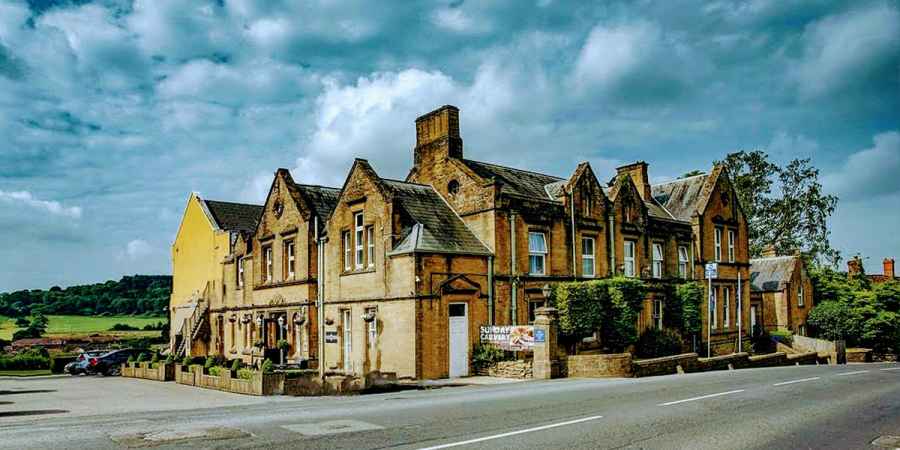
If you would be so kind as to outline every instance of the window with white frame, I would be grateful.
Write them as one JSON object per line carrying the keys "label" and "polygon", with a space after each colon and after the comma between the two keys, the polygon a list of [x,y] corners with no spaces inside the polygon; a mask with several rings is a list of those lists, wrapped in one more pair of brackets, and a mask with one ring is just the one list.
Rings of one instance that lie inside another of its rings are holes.
{"label": "window with white frame", "polygon": [[730,325],[730,309],[731,291],[729,287],[725,287],[723,290],[723,306],[722,304],[723,312],[723,316],[722,320],[723,324],[723,328],[728,328]]}
{"label": "window with white frame", "polygon": [[663,248],[662,244],[658,243],[652,243],[652,278],[662,278],[663,270]]}
{"label": "window with white frame", "polygon": [[244,257],[239,257],[237,263],[237,283],[239,288],[244,286]]}
{"label": "window with white frame", "polygon": [[595,239],[592,237],[582,237],[582,276],[587,277],[595,277]]}
{"label": "window with white frame", "polygon": [[546,235],[542,232],[529,232],[529,273],[533,275],[544,275],[546,270],[545,264],[546,260],[546,256],[548,252],[546,242]]}
{"label": "window with white frame", "polygon": [[273,247],[269,246],[264,249],[265,277],[266,282],[271,282],[273,279],[273,255],[272,248]]}
{"label": "window with white frame", "polygon": [[663,310],[663,304],[662,300],[658,299],[654,299],[653,306],[653,324],[658,330],[663,328],[662,320]]}
{"label": "window with white frame", "polygon": [[[370,348],[375,348],[376,344],[377,334],[377,319],[373,319],[367,323],[367,335],[368,341]],[[377,311],[375,307],[370,307],[365,310],[367,316],[375,316]]]}
{"label": "window with white frame", "polygon": [[292,240],[286,242],[284,246],[285,250],[285,255],[287,271],[287,279],[294,279],[296,274],[295,271],[295,250],[294,241]]}
{"label": "window with white frame", "polygon": [[352,334],[351,311],[349,308],[342,311],[343,351],[343,360],[344,370],[348,373],[352,371],[352,361],[351,357],[352,353]]}
{"label": "window with white frame", "polygon": [[368,267],[374,267],[375,263],[375,250],[374,227],[370,225],[366,230],[367,257]]}
{"label": "window with white frame", "polygon": [[729,262],[735,262],[735,230],[728,230],[728,258]]}
{"label": "window with white frame", "polygon": [[679,273],[679,277],[684,279],[687,278],[688,272],[688,265],[689,261],[687,248],[684,246],[678,246],[678,253],[679,263],[678,267]]}
{"label": "window with white frame", "polygon": [[359,212],[354,215],[355,233],[355,268],[359,269],[363,268],[364,262],[364,241],[363,243],[364,236],[363,213]]}
{"label": "window with white frame", "polygon": [[624,243],[624,275],[630,277],[634,277],[636,274],[636,245],[635,241],[626,240]]}
{"label": "window with white frame", "polygon": [[351,236],[350,232],[344,232],[342,237],[344,250],[344,269],[348,271],[351,270],[352,264]]}
{"label": "window with white frame", "polygon": [[710,322],[710,328],[717,328],[717,318],[718,314],[717,307],[717,288],[712,286],[712,289],[709,293],[709,300]]}
{"label": "window with white frame", "polygon": [[716,227],[714,234],[714,260],[717,262],[721,261],[722,253],[722,229]]}
{"label": "window with white frame", "polygon": [[797,301],[798,307],[803,307],[805,303],[804,294],[804,290],[803,286],[802,281],[801,281],[798,288],[797,297],[798,295]]}

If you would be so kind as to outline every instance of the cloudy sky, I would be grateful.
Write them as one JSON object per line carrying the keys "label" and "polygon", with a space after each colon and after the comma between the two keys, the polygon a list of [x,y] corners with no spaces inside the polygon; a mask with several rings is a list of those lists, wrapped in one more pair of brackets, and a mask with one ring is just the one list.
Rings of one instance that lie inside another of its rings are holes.
{"label": "cloudy sky", "polygon": [[900,6],[898,1],[571,2],[540,0],[416,2],[397,9],[366,1],[342,3],[337,1],[0,0],[0,291],[99,281],[135,273],[170,273],[169,249],[190,191],[215,199],[260,202],[277,167],[289,167],[298,181],[339,185],[354,157],[366,157],[382,175],[402,178],[411,164],[415,117],[445,103],[459,106],[467,157],[567,176],[582,159],[610,177],[614,166],[641,158],[651,163],[651,178],[662,181],[693,169],[705,169],[730,150],[763,148],[779,161],[808,156],[821,169],[826,188],[842,198],[833,223],[833,243],[845,254],[863,253],[870,271],[880,272],[881,258],[900,255]]}

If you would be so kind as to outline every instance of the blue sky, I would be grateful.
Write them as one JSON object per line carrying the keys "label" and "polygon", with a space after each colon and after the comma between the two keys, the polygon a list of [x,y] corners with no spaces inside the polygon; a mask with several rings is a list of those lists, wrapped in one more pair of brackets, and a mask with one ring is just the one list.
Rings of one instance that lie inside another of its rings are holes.
{"label": "blue sky", "polygon": [[406,2],[403,9],[362,1],[38,1],[0,0],[0,291],[100,281],[134,273],[170,273],[170,246],[190,191],[215,199],[260,202],[277,167],[288,167],[298,181],[339,185],[354,157],[366,157],[382,175],[402,178],[411,164],[415,117],[445,103],[459,106],[466,156],[566,176],[580,160],[590,161],[601,178],[619,164],[639,159],[650,162],[651,178],[662,181],[693,169],[709,169],[711,162],[736,149],[765,149],[778,161],[807,156],[821,169],[826,189],[842,197],[832,222],[833,244],[846,255],[863,253],[869,272],[879,272],[882,258],[900,254],[900,1],[793,1],[565,2],[549,0]]}

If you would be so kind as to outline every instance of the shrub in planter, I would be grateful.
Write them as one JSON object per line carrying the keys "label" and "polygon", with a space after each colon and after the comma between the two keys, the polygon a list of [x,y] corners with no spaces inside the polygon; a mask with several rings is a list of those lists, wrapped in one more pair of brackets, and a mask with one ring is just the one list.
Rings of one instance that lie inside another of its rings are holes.
{"label": "shrub in planter", "polygon": [[209,369],[216,365],[215,357],[211,356],[207,356],[207,357],[204,363],[204,369],[210,370]]}
{"label": "shrub in planter", "polygon": [[134,355],[130,355],[132,356],[129,356],[127,362],[130,364],[132,364],[136,362]]}
{"label": "shrub in planter", "polygon": [[186,371],[189,366],[190,366],[192,362],[192,358],[189,356],[187,355],[182,359],[181,364],[185,369]]}
{"label": "shrub in planter", "polygon": [[255,371],[251,369],[247,368],[242,368],[237,371],[237,374],[238,378],[245,380],[251,380],[253,376]]}
{"label": "shrub in planter", "polygon": [[208,374],[212,376],[216,376],[216,377],[220,376],[224,368],[220,366],[214,366],[207,368],[208,370]]}
{"label": "shrub in planter", "polygon": [[287,339],[281,339],[277,341],[276,346],[279,350],[288,351],[290,347],[290,343]]}
{"label": "shrub in planter", "polygon": [[234,359],[231,365],[231,371],[236,373],[241,369],[242,365],[241,360],[239,359]]}
{"label": "shrub in planter", "polygon": [[145,358],[145,354],[140,352],[135,360],[136,363],[139,363],[144,362]]}
{"label": "shrub in planter", "polygon": [[164,364],[173,364],[174,362],[174,357],[171,353],[169,354],[168,354],[165,360]]}
{"label": "shrub in planter", "polygon": [[153,364],[155,364],[159,362],[159,353],[154,352],[151,358],[151,361],[149,361]]}
{"label": "shrub in planter", "polygon": [[273,371],[273,364],[271,360],[267,359],[266,358],[261,367],[261,371],[264,373],[272,373]]}
{"label": "shrub in planter", "polygon": [[680,354],[682,347],[682,341],[680,336],[675,332],[668,330],[648,329],[639,338],[635,347],[635,355],[640,358],[653,358]]}

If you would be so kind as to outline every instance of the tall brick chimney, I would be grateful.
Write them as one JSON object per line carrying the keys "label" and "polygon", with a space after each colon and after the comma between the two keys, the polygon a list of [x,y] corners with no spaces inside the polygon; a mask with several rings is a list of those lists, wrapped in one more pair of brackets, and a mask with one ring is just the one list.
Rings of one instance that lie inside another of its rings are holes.
{"label": "tall brick chimney", "polygon": [[896,261],[892,258],[885,258],[883,261],[883,273],[884,277],[892,281],[895,277],[894,262]]}
{"label": "tall brick chimney", "polygon": [[649,200],[652,196],[652,188],[649,182],[648,171],[648,164],[643,161],[637,161],[637,162],[617,168],[617,173],[621,175],[624,174],[630,176],[642,198],[645,201]]}
{"label": "tall brick chimney", "polygon": [[414,150],[414,164],[418,167],[421,163],[430,161],[434,162],[448,158],[463,158],[463,145],[459,129],[459,109],[451,105],[445,105],[437,109],[421,116],[416,119],[416,146]]}
{"label": "tall brick chimney", "polygon": [[858,256],[854,256],[852,259],[848,260],[848,276],[852,278],[853,277],[861,274],[863,270],[863,266],[861,258]]}

